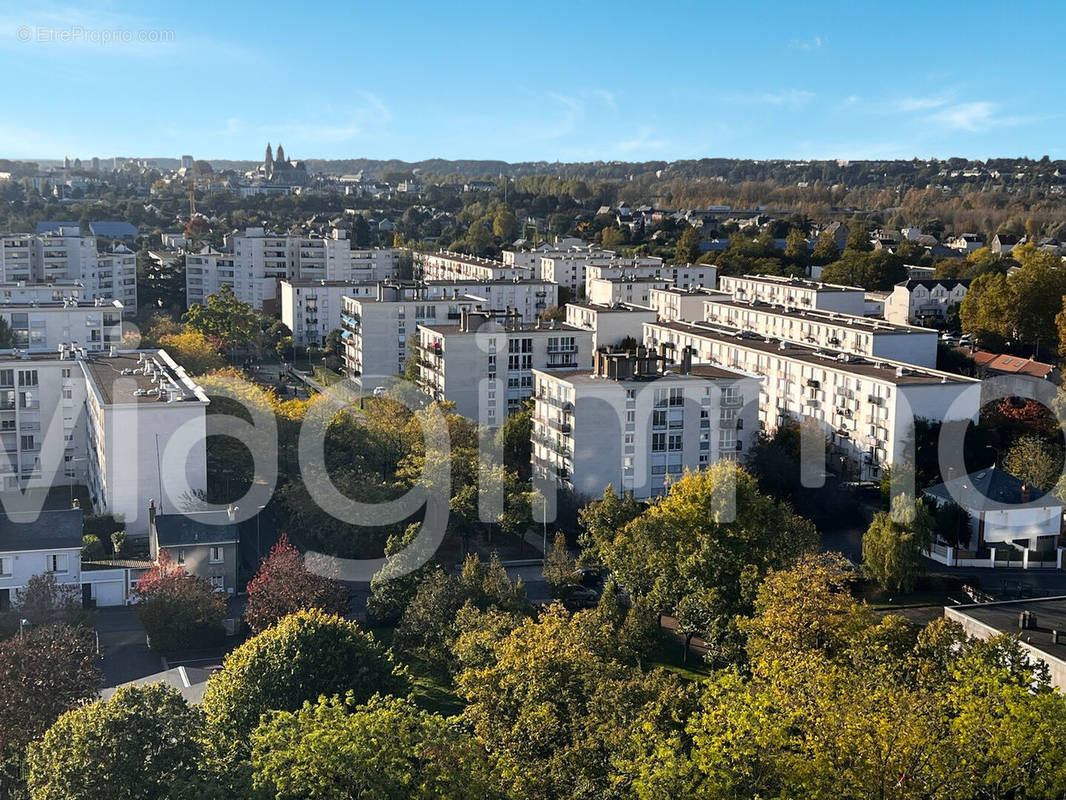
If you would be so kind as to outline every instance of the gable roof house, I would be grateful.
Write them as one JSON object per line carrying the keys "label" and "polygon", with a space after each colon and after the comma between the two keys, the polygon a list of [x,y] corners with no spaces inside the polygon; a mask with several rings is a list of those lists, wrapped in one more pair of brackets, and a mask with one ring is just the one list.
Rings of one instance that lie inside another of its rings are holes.
{"label": "gable roof house", "polygon": [[160,550],[167,550],[177,565],[182,566],[187,574],[206,579],[219,591],[234,595],[237,588],[237,570],[239,531],[232,510],[158,514],[153,500],[149,502],[149,551],[152,562],[158,562]]}

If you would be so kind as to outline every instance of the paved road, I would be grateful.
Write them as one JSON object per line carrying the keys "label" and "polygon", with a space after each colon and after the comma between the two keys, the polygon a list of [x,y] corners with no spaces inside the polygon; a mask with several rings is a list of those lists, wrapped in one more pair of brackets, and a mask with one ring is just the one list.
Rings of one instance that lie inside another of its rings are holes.
{"label": "paved road", "polygon": [[162,670],[160,658],[148,650],[144,630],[137,619],[133,607],[108,607],[97,610],[95,619],[102,657],[101,668],[103,672],[105,686],[115,686]]}

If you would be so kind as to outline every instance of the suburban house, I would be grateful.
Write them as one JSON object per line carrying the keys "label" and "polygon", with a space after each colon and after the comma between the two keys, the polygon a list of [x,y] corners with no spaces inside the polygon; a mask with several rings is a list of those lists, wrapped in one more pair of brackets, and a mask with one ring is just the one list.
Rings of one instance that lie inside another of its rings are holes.
{"label": "suburban house", "polygon": [[969,548],[975,552],[988,548],[1012,548],[1023,551],[1025,562],[1030,555],[1040,557],[1056,552],[1062,531],[1064,503],[1054,496],[1028,486],[1024,482],[1000,468],[993,466],[927,488],[924,492],[938,507],[954,501],[969,513],[972,533]]}
{"label": "suburban house", "polygon": [[990,248],[993,253],[1009,255],[1015,246],[1023,243],[1021,238],[1015,235],[1007,234],[998,234],[992,238]]}
{"label": "suburban house", "polygon": [[58,584],[81,586],[80,562],[82,543],[82,511],[78,507],[56,511],[0,513],[0,611],[6,611],[17,597],[17,592],[25,587],[32,577],[42,574],[52,574]]}
{"label": "suburban house", "polygon": [[910,279],[896,284],[885,304],[884,314],[887,321],[899,324],[906,324],[931,319],[938,321],[946,321],[948,310],[961,303],[965,296],[970,283],[969,279]]}
{"label": "suburban house", "polygon": [[[1062,376],[1060,370],[1055,365],[1017,356],[994,353],[976,349],[958,348],[973,361],[979,378],[999,377],[998,386],[993,387],[992,383],[982,385],[983,392],[987,387],[988,394],[1006,389],[1010,396],[1028,399],[1036,399],[1041,385],[1048,383],[1057,386],[1062,384]],[[983,405],[991,400],[990,396],[981,400]]]}
{"label": "suburban house", "polygon": [[148,512],[149,518],[149,552],[152,562],[158,562],[160,550],[167,550],[176,564],[182,567],[190,575],[206,579],[219,591],[231,594],[236,593],[239,534],[233,511],[208,511],[179,514],[158,514],[154,501],[150,501]]}

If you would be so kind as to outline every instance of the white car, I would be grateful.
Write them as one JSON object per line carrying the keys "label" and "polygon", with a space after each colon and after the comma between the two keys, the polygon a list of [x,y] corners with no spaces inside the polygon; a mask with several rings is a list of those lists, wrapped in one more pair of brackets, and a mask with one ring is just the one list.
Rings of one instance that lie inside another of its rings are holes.
{"label": "white car", "polygon": [[372,396],[377,397],[385,396],[387,392],[386,388],[383,386],[378,386],[373,389]]}

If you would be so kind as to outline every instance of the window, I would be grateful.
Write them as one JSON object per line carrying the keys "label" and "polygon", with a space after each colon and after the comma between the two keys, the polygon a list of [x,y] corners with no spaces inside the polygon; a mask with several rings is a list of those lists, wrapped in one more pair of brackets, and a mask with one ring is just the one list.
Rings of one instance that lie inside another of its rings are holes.
{"label": "window", "polygon": [[38,375],[37,370],[19,370],[19,386],[38,386]]}
{"label": "window", "polygon": [[666,434],[660,433],[654,433],[652,436],[652,452],[664,452],[666,449]]}
{"label": "window", "polygon": [[681,451],[683,446],[682,443],[682,436],[679,434],[670,434],[668,438],[668,449],[671,451]]}
{"label": "window", "polygon": [[224,559],[224,549],[220,546],[214,546],[210,548],[209,555],[209,562],[214,564],[223,563]]}
{"label": "window", "polygon": [[53,554],[48,556],[47,555],[46,571],[54,573],[63,573],[67,572],[67,566],[68,556],[64,554]]}
{"label": "window", "polygon": [[9,557],[0,558],[0,575],[11,575],[12,563],[13,559]]}
{"label": "window", "polygon": [[210,582],[212,587],[217,591],[224,591],[224,577],[220,575],[210,576]]}
{"label": "window", "polygon": [[180,549],[177,551],[176,562],[179,565],[184,565],[185,561],[185,549]]}

